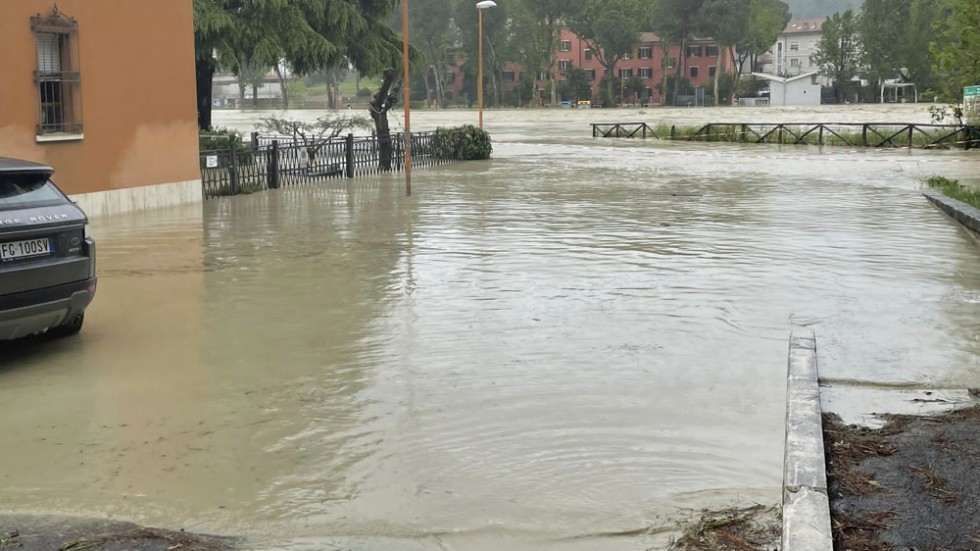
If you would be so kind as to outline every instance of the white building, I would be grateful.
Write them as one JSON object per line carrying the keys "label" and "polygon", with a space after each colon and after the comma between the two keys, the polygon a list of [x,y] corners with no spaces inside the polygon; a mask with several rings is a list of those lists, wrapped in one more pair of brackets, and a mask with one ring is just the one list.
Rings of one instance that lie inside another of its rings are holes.
{"label": "white building", "polygon": [[813,71],[799,75],[790,77],[782,77],[761,73],[752,73],[757,77],[768,81],[770,90],[770,105],[778,106],[791,105],[789,106],[816,105],[821,105],[821,86],[818,72]]}
{"label": "white building", "polygon": [[[793,77],[814,72],[820,69],[813,59],[819,48],[822,35],[822,27],[827,18],[791,20],[777,39],[770,52],[762,58],[762,72],[769,75],[784,77]],[[830,80],[822,76],[817,78],[820,85],[829,86]]]}

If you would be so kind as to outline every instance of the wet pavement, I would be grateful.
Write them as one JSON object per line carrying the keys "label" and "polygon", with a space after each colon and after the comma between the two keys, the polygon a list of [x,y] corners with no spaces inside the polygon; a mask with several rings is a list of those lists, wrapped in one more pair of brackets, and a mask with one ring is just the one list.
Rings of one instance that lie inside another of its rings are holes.
{"label": "wet pavement", "polygon": [[[980,249],[970,235],[920,197],[920,179],[935,174],[976,180],[980,158],[971,153],[592,140],[588,121],[633,119],[630,112],[488,112],[488,128],[496,139],[494,160],[418,170],[408,199],[399,178],[359,179],[208,201],[204,205],[98,220],[100,290],[80,338],[54,343],[27,342],[0,346],[0,510],[113,516],[156,526],[249,536],[257,547],[320,549],[328,545],[375,549],[645,549],[664,545],[672,530],[696,508],[778,502],[780,494],[787,340],[792,327],[807,326],[817,332],[822,375],[839,388],[980,388]],[[412,121],[418,129],[467,120],[473,112],[417,114]],[[905,120],[927,112],[882,110],[873,114]],[[232,115],[216,124],[248,126],[248,117]]]}

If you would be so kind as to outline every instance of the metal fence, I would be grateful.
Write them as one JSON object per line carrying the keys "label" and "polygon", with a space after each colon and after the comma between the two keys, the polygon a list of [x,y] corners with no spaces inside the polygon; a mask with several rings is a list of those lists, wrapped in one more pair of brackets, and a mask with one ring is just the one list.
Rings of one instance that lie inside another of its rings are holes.
{"label": "metal fence", "polygon": [[[239,148],[201,152],[200,161],[204,198],[255,192],[268,189],[317,183],[332,178],[354,178],[360,176],[376,175],[386,171],[381,164],[381,152],[390,147],[391,171],[401,171],[404,167],[404,135],[394,133],[387,142],[372,136],[356,137],[352,134],[342,138],[310,142],[288,136],[261,136],[253,133],[251,143]],[[412,167],[425,167],[443,164],[453,161],[439,156],[434,143],[435,133],[412,133]]]}

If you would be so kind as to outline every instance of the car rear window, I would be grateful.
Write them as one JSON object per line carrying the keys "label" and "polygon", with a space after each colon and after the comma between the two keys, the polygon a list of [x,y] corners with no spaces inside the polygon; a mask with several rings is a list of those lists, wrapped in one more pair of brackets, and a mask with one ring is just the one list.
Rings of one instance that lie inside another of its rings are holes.
{"label": "car rear window", "polygon": [[65,198],[60,192],[49,180],[49,175],[45,173],[0,173],[0,210],[6,210],[31,206],[42,206],[52,204],[60,204],[65,202]]}

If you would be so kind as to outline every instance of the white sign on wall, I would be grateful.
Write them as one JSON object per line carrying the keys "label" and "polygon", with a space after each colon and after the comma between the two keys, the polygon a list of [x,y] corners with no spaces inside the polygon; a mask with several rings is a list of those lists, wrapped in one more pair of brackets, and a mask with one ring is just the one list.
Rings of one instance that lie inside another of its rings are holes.
{"label": "white sign on wall", "polygon": [[218,155],[207,155],[206,158],[206,168],[218,168]]}

